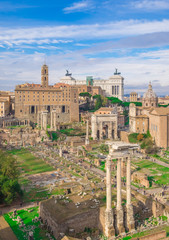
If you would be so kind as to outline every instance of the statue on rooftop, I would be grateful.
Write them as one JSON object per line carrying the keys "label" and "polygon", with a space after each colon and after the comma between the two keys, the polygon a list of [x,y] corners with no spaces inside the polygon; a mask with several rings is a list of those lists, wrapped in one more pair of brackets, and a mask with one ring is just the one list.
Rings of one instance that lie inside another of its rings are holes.
{"label": "statue on rooftop", "polygon": [[118,69],[116,68],[115,69],[114,75],[120,75],[122,73],[118,72]]}
{"label": "statue on rooftop", "polygon": [[71,76],[73,74],[68,72],[70,71],[68,70],[66,70],[66,72],[65,76]]}

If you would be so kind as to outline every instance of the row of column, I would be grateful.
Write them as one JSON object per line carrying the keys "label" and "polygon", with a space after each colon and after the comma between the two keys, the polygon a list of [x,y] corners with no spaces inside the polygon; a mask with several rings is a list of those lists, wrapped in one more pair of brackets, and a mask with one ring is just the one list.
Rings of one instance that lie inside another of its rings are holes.
{"label": "row of column", "polygon": [[[117,159],[117,201],[116,210],[117,218],[116,223],[117,221],[117,226],[116,232],[121,233],[125,232],[125,227],[130,231],[134,229],[134,225],[133,208],[131,202],[131,161],[129,156],[128,158],[126,158],[127,163],[126,180],[126,193],[127,199],[126,203],[127,217],[127,225],[126,227],[124,223],[124,214],[122,206],[122,197],[121,193],[122,189],[121,184],[121,158]],[[112,199],[111,172],[111,156],[109,155],[106,162],[106,202],[105,223],[105,233],[107,237],[113,236],[115,233],[114,219],[114,215],[112,209]]]}
{"label": "row of column", "polygon": [[48,112],[49,111],[45,110],[41,112],[38,112],[37,119],[37,123],[39,127],[40,125],[42,130],[47,130],[47,122],[48,124],[47,120],[47,116]]}
{"label": "row of column", "polygon": [[29,125],[30,124],[30,120],[22,120],[20,121],[12,121],[14,122],[10,121],[3,121],[3,128],[4,128],[8,126],[12,126],[19,125],[17,126],[24,125]]}

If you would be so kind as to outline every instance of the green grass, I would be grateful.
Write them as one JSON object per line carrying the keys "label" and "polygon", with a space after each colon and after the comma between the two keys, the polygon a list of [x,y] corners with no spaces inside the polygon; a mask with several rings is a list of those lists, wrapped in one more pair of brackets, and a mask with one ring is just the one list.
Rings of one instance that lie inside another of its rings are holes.
{"label": "green grass", "polygon": [[[35,223],[32,222],[32,219],[36,218],[34,217],[39,217],[39,212],[38,214],[39,207],[28,208],[33,210],[32,212],[28,212],[28,209],[24,210],[17,210],[17,214],[15,218],[13,219],[17,219],[17,216],[20,216],[26,226],[26,230],[28,230],[24,232],[22,227],[21,229],[17,221],[13,221],[11,217],[12,213],[4,214],[4,217],[12,229],[18,240],[28,239],[28,232],[33,230],[31,230],[31,229],[34,225],[35,227],[36,228],[32,231],[34,232],[34,240],[46,240],[49,238],[47,237],[46,236],[46,230],[43,230],[39,227],[40,223],[39,221]],[[53,239],[55,239],[54,236]]]}
{"label": "green grass", "polygon": [[26,173],[30,175],[45,172],[51,171],[54,169],[50,165],[44,162],[44,160],[37,158],[30,153],[27,149],[21,149],[17,150],[7,151],[13,155],[17,156],[18,164],[19,167]]}
{"label": "green grass", "polygon": [[[141,160],[139,161],[133,161],[134,165],[136,165],[138,167],[138,171],[144,172],[148,171],[151,176],[148,177],[152,177],[155,183],[156,184],[160,185],[165,184],[163,185],[169,184],[169,168],[159,165],[156,163],[146,160]],[[143,170],[146,169],[145,171]],[[162,175],[157,175],[160,174]]]}

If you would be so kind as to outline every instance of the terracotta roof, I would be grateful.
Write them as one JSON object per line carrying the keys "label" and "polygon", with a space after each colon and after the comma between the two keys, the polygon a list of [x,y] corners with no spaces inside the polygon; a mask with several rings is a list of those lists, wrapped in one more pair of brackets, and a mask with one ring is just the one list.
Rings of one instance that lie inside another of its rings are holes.
{"label": "terracotta roof", "polygon": [[99,111],[109,111],[107,112],[112,111],[114,110],[114,108],[102,107],[101,108],[96,111],[96,112]]}
{"label": "terracotta roof", "polygon": [[169,108],[165,107],[167,108],[163,107],[157,107],[159,108],[154,108],[150,113],[150,114],[157,115],[169,115]]}
{"label": "terracotta roof", "polygon": [[69,84],[61,83],[55,83],[57,84],[53,85],[54,88],[65,87],[70,87],[70,85]]}

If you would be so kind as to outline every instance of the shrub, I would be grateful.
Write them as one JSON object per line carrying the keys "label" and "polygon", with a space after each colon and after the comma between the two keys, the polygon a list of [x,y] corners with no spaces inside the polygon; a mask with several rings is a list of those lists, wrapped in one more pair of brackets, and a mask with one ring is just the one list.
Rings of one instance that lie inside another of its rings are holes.
{"label": "shrub", "polygon": [[140,141],[142,141],[144,137],[143,134],[138,134],[137,136],[137,140]]}

